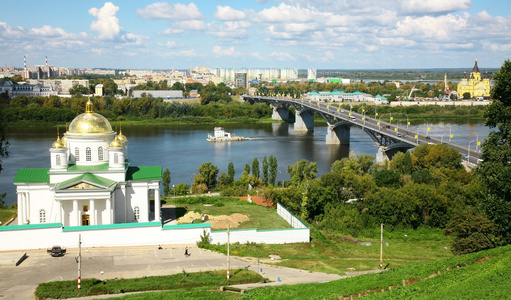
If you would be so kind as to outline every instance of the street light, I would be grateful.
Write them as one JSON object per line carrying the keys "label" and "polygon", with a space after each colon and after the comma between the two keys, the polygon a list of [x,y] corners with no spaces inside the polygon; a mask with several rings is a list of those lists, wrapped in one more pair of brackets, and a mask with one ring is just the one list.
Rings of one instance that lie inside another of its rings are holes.
{"label": "street light", "polygon": [[453,138],[452,132],[452,128],[450,125],[449,130],[450,128],[449,137],[449,143],[451,143],[451,138]]}
{"label": "street light", "polygon": [[193,180],[196,174],[194,172],[191,176],[191,180],[190,183],[191,181],[190,188],[190,193],[191,195],[192,191]]}
{"label": "street light", "polygon": [[468,145],[468,150],[467,161],[470,162],[470,144],[475,141],[473,140],[469,142]]}
{"label": "street light", "polygon": [[410,124],[409,120],[408,115],[406,115],[407,119],[407,129],[408,131],[408,127]]}
{"label": "street light", "polygon": [[381,117],[380,115],[379,120],[377,124],[379,126],[379,130],[381,130],[381,124],[380,126],[381,122]]}
{"label": "street light", "polygon": [[448,133],[446,132],[442,134],[441,137],[441,144],[443,144],[443,136]]}
{"label": "street light", "polygon": [[174,186],[173,184],[174,198],[176,195],[175,184]]}
{"label": "street light", "polygon": [[427,138],[430,129],[429,124],[429,122],[425,120],[427,127],[426,136]]}
{"label": "street light", "polygon": [[398,136],[399,134],[399,128],[398,127],[400,122],[401,122],[403,121],[398,121],[396,127],[396,131]]}
{"label": "street light", "polygon": [[478,152],[479,145],[478,134],[476,132],[472,132],[476,134],[476,146],[475,149],[476,147],[475,151]]}

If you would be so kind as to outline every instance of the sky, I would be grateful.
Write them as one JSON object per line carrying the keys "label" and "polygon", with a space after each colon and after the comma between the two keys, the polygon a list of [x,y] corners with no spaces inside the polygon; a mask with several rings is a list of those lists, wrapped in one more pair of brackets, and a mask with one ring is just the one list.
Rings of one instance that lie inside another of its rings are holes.
{"label": "sky", "polygon": [[511,55],[511,0],[292,0],[282,1],[260,0],[207,0],[162,2],[139,0],[98,1],[94,0],[71,1],[67,0],[17,0],[3,3],[0,18],[0,66],[23,68],[23,55],[27,57],[27,66],[44,65],[46,55],[49,65],[58,67],[128,69],[187,69],[200,66],[231,68],[402,69],[431,68],[472,68],[476,59],[481,70],[500,67]]}

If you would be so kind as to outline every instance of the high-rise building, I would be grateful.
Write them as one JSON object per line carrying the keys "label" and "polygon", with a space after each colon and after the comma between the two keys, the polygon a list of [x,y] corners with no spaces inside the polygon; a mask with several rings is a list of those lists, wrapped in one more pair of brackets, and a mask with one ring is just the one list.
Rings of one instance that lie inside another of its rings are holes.
{"label": "high-rise building", "polygon": [[238,88],[248,88],[248,73],[244,72],[236,72],[234,78],[235,87]]}

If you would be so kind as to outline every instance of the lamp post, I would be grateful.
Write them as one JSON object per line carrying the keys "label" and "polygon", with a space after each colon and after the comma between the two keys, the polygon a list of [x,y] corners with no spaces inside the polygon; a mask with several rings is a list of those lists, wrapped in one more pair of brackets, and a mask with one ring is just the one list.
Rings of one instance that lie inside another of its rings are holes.
{"label": "lamp post", "polygon": [[380,127],[378,127],[380,131],[381,129],[381,116],[379,117],[378,126]]}
{"label": "lamp post", "polygon": [[468,143],[468,148],[467,161],[470,162],[470,144],[475,141],[473,140]]}
{"label": "lamp post", "polygon": [[190,193],[191,195],[192,191],[193,180],[196,174],[194,172],[191,176],[191,180],[190,183],[191,181],[190,188]]}
{"label": "lamp post", "polygon": [[452,128],[450,125],[449,130],[450,128],[449,137],[449,143],[451,143],[451,138],[453,137],[452,132]]}
{"label": "lamp post", "polygon": [[408,131],[408,127],[410,124],[409,120],[408,115],[406,115],[407,119],[407,129]]}
{"label": "lamp post", "polygon": [[476,135],[476,144],[475,151],[478,152],[479,146],[478,134],[475,132],[474,132]]}
{"label": "lamp post", "polygon": [[396,125],[396,134],[399,135],[399,128],[398,127],[400,122],[401,122],[403,121],[398,121]]}
{"label": "lamp post", "polygon": [[448,133],[446,132],[442,134],[441,137],[441,144],[443,144],[443,136]]}
{"label": "lamp post", "polygon": [[417,131],[415,136],[416,140],[416,143],[419,144],[419,138],[418,140],[419,135],[418,137],[419,127],[417,127]]}
{"label": "lamp post", "polygon": [[174,186],[173,184],[174,198],[176,195],[175,184]]}
{"label": "lamp post", "polygon": [[393,118],[391,112],[390,114],[390,118],[389,116],[390,122],[391,125],[392,123]]}
{"label": "lamp post", "polygon": [[426,133],[426,137],[428,137],[429,129],[430,131],[429,122],[425,120],[427,127]]}

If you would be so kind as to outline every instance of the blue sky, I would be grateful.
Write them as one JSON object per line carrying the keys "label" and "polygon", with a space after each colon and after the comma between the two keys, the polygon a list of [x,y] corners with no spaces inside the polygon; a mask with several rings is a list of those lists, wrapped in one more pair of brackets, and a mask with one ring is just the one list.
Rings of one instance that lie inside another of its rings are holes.
{"label": "blue sky", "polygon": [[50,65],[61,67],[137,69],[186,69],[197,66],[222,67],[235,67],[345,69],[472,68],[475,59],[479,60],[479,68],[499,68],[511,55],[511,0],[357,0],[291,0],[283,1],[257,0],[161,1],[120,1],[18,0],[3,3],[0,18],[0,66],[22,67],[25,54],[29,66],[44,64],[47,55]]}

